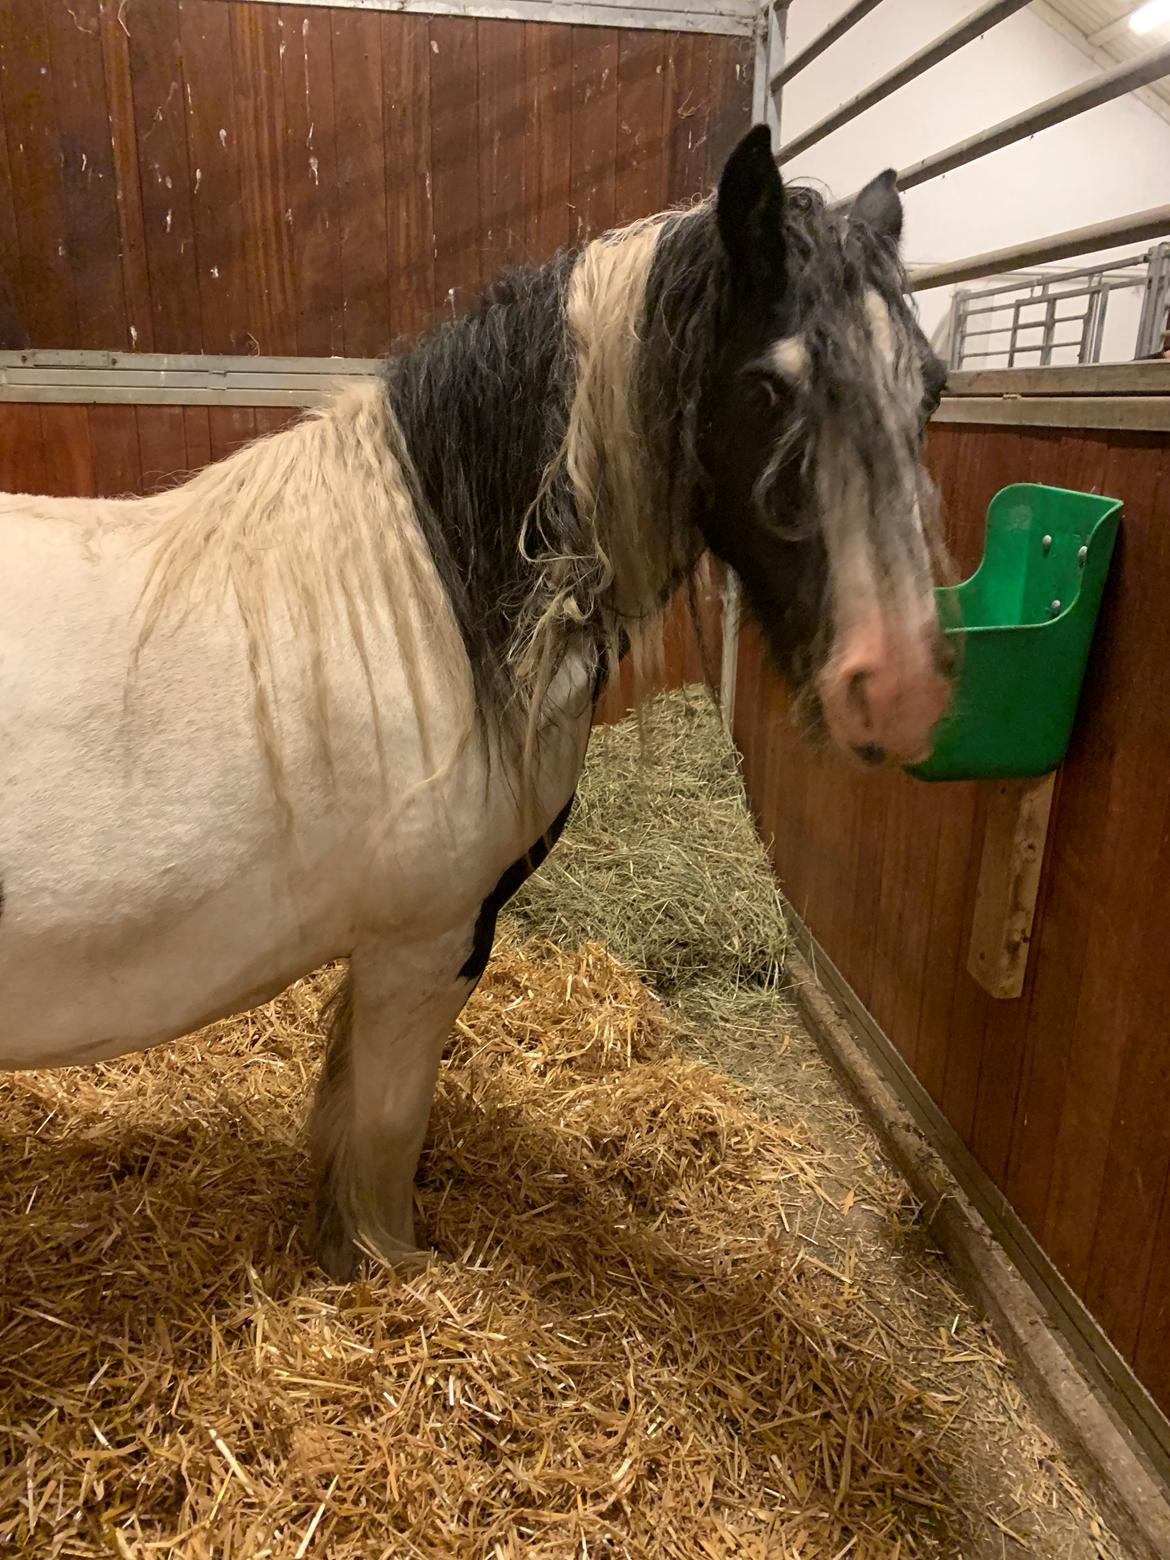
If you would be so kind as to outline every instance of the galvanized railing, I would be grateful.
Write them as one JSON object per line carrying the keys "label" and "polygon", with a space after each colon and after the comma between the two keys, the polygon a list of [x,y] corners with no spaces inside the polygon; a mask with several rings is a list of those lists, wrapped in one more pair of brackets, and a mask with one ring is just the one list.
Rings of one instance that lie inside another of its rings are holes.
{"label": "galvanized railing", "polygon": [[[902,190],[920,185],[1170,75],[1170,43],[1163,43],[1130,60],[1023,110],[973,136],[942,149],[899,171],[898,180]],[[911,288],[918,290],[994,276],[1170,235],[1170,203],[1140,212],[953,261],[917,268],[911,275]],[[807,130],[781,145],[777,160],[784,165],[1021,9],[1031,0],[990,0]],[[784,27],[779,28],[780,53],[770,60],[769,79],[776,123],[781,122],[783,86],[863,20],[881,0],[864,0],[853,5],[789,62],[783,59]],[[1137,348],[1150,350],[1169,323],[1155,311],[1166,302],[1163,271],[1152,267]],[[1102,310],[1110,285],[1103,279],[1082,289],[1091,296],[1077,344],[1100,345],[1103,332]],[[774,0],[773,10],[783,17],[795,0]]]}

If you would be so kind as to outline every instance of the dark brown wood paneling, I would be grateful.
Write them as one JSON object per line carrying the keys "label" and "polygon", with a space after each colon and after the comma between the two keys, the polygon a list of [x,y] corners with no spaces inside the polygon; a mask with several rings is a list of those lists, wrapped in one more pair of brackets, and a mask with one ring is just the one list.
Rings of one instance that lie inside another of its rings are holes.
{"label": "dark brown wood paneling", "polygon": [[434,302],[445,315],[463,311],[473,299],[480,284],[479,133],[477,89],[478,69],[478,23],[468,18],[433,17],[430,24],[431,169],[434,221]]}
{"label": "dark brown wood paneling", "polygon": [[[102,4],[99,20],[112,157],[117,185],[118,231],[122,264],[125,323],[120,339],[109,343],[110,348],[155,351],[151,275],[148,267],[131,68],[130,33],[120,6]],[[29,334],[28,345],[62,349],[76,344],[70,336]],[[26,258],[35,262],[39,255],[25,251]]]}
{"label": "dark brown wood paneling", "polygon": [[150,492],[171,487],[185,478],[193,468],[187,453],[184,408],[175,406],[141,406],[136,409],[143,492]]}
{"label": "dark brown wood paneling", "polygon": [[741,644],[736,726],[749,793],[787,894],[971,1151],[1164,1408],[1170,1408],[1170,1115],[1170,998],[1165,951],[1170,944],[1170,616],[1163,607],[1170,584],[1170,443],[1161,435],[1090,431],[1050,432],[972,427],[934,429],[929,451],[960,570],[966,574],[980,557],[985,506],[1011,480],[1034,480],[1120,496],[1126,509],[1070,754],[1059,775],[1025,986],[1020,999],[995,1002],[967,974],[966,962],[987,792],[973,783],[925,786],[901,776],[855,775],[803,747],[781,718],[785,700],[749,632]]}
{"label": "dark brown wood paneling", "polygon": [[635,215],[663,209],[669,203],[668,184],[669,163],[664,153],[664,132],[665,69],[669,39],[666,33],[622,29],[618,35],[618,98],[617,109],[620,156],[616,171],[615,201],[618,213]]}
{"label": "dark brown wood paneling", "polygon": [[[93,463],[94,497],[117,498],[138,494],[143,491],[141,458],[139,449],[137,419],[133,408],[108,405],[88,408]],[[0,426],[3,426],[3,409],[0,409]]]}
{"label": "dark brown wood paneling", "polygon": [[27,340],[23,288],[20,272],[20,253],[4,105],[3,72],[0,68],[0,341],[8,342],[15,347],[25,346]]}
{"label": "dark brown wood paneling", "polygon": [[[270,343],[265,350],[280,355],[297,352],[292,253],[294,212],[287,163],[291,151],[284,123],[283,65],[289,40],[282,9],[271,5],[234,6],[230,6],[233,68],[240,82],[247,84],[248,108],[237,117],[237,144],[243,229],[248,235],[247,265],[248,317],[255,340]],[[367,62],[365,35],[360,35],[360,68],[353,69],[356,102],[373,104],[372,116],[357,132],[368,137],[380,158],[383,143],[381,118],[380,47]],[[353,210],[358,211],[374,245],[385,233],[385,205],[364,186],[347,191]],[[365,34],[378,39],[377,18],[362,18]],[[384,254],[375,251],[374,275],[384,277]],[[304,168],[304,155],[296,156],[298,171]]]}
{"label": "dark brown wood paneling", "polygon": [[53,496],[71,497],[78,494],[87,495],[94,491],[94,477],[90,430],[87,408],[75,405],[46,405],[41,408],[41,431],[45,476],[44,492]]}
{"label": "dark brown wood paneling", "polygon": [[184,407],[184,428],[188,462],[192,470],[198,470],[212,461],[212,450],[209,409],[205,407]]}
{"label": "dark brown wood paneling", "polygon": [[525,237],[528,257],[548,256],[568,247],[575,226],[570,201],[573,88],[573,29],[527,22],[525,29],[526,93],[527,111],[525,134]]}
{"label": "dark brown wood paneling", "polygon": [[334,114],[344,306],[343,349],[352,356],[387,352],[392,342],[391,299],[388,271],[389,244],[386,199],[386,159],[393,151],[386,146],[382,85],[382,18],[373,13],[336,11],[332,15],[333,64],[335,80]]}
{"label": "dark brown wood paneling", "polygon": [[701,190],[707,183],[708,157],[706,143],[711,55],[710,38],[700,34],[684,34],[672,38],[667,53],[667,85],[666,89],[668,184],[672,200],[685,198],[687,192]]}
{"label": "dark brown wood paneling", "polygon": [[79,329],[75,275],[67,244],[68,226],[61,172],[63,134],[58,126],[49,56],[49,41],[43,5],[22,0],[0,0],[0,85],[6,118],[9,165],[21,262],[22,300],[27,340],[55,345],[76,341]]}
{"label": "dark brown wood paneling", "polygon": [[187,89],[187,137],[192,190],[192,215],[198,271],[202,349],[212,354],[247,353],[253,349],[248,332],[249,319],[247,229],[241,193],[240,135],[237,120],[237,69],[232,46],[232,8],[212,0],[180,0],[180,43]]}
{"label": "dark brown wood paneling", "polygon": [[618,155],[618,92],[619,34],[615,29],[586,27],[573,31],[571,156],[572,178],[570,198],[573,212],[572,242],[576,243],[611,228],[617,221],[616,188],[616,163]]}
{"label": "dark brown wood paneling", "polygon": [[435,283],[434,260],[434,221],[431,177],[430,32],[427,17],[390,18],[383,19],[383,64],[388,144],[391,151],[386,160],[387,206],[392,218],[390,227],[393,330],[397,339],[411,338],[423,330],[432,318]]}
{"label": "dark brown wood paneling", "polygon": [[725,161],[750,118],[752,94],[752,51],[750,41],[745,39],[724,40],[712,38],[708,84],[710,119],[706,141],[708,159],[706,184],[713,186]]}
{"label": "dark brown wood paneling", "polygon": [[527,113],[525,86],[525,23],[503,21],[479,26],[477,95],[479,106],[480,268],[485,281],[497,272],[526,258],[524,213],[527,199],[523,145]]}
{"label": "dark brown wood paneling", "polygon": [[44,450],[39,405],[0,404],[0,491],[23,493],[40,493],[46,490],[47,480],[44,465]]}
{"label": "dark brown wood paneling", "polygon": [[186,97],[177,0],[154,0],[150,6],[135,6],[129,44],[142,218],[155,351],[176,352],[191,350],[189,343],[203,339],[187,145]]}
{"label": "dark brown wood paneling", "polygon": [[[344,300],[334,107],[335,84],[330,13],[314,7],[284,9],[283,110],[286,141],[285,166],[291,222],[292,270],[292,304],[295,316],[296,352],[311,356],[341,355],[344,350]],[[384,73],[386,132],[394,152],[386,164],[409,169],[408,145],[398,139],[401,132],[390,123],[391,95]],[[405,17],[400,28],[385,30],[382,51],[385,74],[389,39],[408,36],[418,25]],[[398,224],[407,232],[405,211],[399,210]],[[388,183],[387,196],[390,211],[395,209]]]}
{"label": "dark brown wood paneling", "polygon": [[703,191],[750,115],[751,40],[745,39],[218,0],[161,0],[127,6],[83,0],[75,8],[39,0],[0,0],[0,347],[374,355],[474,300],[481,284],[507,262],[545,259],[559,248]]}
{"label": "dark brown wood paneling", "polygon": [[78,299],[78,346],[100,349],[125,338],[125,308],[117,213],[117,192],[108,121],[105,111],[105,86],[101,44],[99,0],[78,0],[71,5],[48,4],[45,11],[56,120],[60,136],[60,163],[67,252]]}

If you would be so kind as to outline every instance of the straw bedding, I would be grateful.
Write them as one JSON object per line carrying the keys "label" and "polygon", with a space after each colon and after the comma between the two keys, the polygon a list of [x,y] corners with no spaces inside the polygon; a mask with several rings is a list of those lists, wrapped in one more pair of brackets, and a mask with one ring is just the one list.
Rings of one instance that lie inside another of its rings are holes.
{"label": "straw bedding", "polygon": [[[609,949],[556,930],[563,944],[517,937],[534,906],[530,895],[452,1038],[419,1180],[420,1230],[439,1257],[410,1274],[376,1270],[348,1289],[327,1285],[301,1249],[307,1179],[301,1144],[304,1109],[322,1052],[315,1012],[337,973],[324,970],[263,1009],[142,1057],[87,1070],[23,1075],[0,1082],[0,1554],[16,1556],[377,1560],[381,1557],[802,1557],[807,1560],[924,1555],[1113,1554],[1077,1489],[1029,1423],[988,1341],[948,1290],[941,1324],[885,1308],[928,1283],[912,1260],[870,1283],[865,1240],[836,1240],[842,1215],[901,1219],[906,1205],[879,1168],[842,1185],[842,1162],[814,1124],[776,1111],[685,1047],[685,991],[701,995],[713,977],[684,941],[708,887],[701,867],[669,936],[637,943],[627,911],[626,955],[671,990],[671,1006]],[[739,930],[751,977],[730,969],[760,1035],[782,951],[771,883]],[[973,1502],[963,1481],[1006,1424],[1018,1466]],[[1047,1508],[1061,1547],[1049,1546],[1045,1522],[1023,1528],[1024,1505]],[[798,1056],[777,1006],[771,1056]],[[686,704],[676,720],[697,741]],[[705,742],[726,751],[710,719]]]}

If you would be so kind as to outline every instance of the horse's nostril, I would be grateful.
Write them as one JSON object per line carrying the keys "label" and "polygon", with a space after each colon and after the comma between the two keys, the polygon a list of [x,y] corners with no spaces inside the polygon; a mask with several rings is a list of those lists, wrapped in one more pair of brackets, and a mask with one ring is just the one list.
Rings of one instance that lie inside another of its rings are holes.
{"label": "horse's nostril", "polygon": [[871,716],[870,703],[867,686],[869,674],[863,671],[857,671],[849,677],[847,685],[847,696],[857,712],[868,726]]}
{"label": "horse's nostril", "polygon": [[853,750],[856,756],[864,763],[871,766],[881,765],[885,760],[886,754],[884,748],[878,744],[870,743],[854,746]]}
{"label": "horse's nostril", "polygon": [[934,662],[935,671],[940,675],[948,679],[953,679],[957,673],[958,663],[958,657],[956,648],[950,636],[940,635],[935,645]]}

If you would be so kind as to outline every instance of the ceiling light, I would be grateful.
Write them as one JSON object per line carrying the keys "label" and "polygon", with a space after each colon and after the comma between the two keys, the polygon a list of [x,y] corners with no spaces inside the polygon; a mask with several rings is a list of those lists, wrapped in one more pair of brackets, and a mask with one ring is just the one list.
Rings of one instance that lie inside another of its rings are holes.
{"label": "ceiling light", "polygon": [[1145,34],[1164,24],[1170,23],[1170,0],[1147,0],[1147,3],[1139,7],[1129,18],[1129,26],[1135,33]]}

